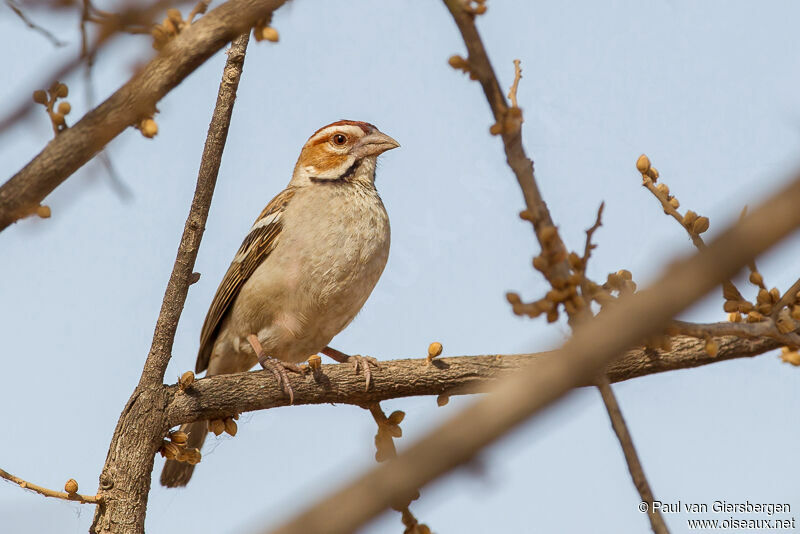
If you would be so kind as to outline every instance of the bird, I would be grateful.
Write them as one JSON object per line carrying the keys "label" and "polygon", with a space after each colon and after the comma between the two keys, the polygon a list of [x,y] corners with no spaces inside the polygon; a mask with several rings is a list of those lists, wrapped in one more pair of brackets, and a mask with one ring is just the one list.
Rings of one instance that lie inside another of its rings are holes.
{"label": "bird", "polygon": [[[375,287],[387,263],[390,244],[389,218],[375,185],[376,162],[379,155],[401,145],[367,121],[339,120],[317,130],[303,146],[287,187],[273,198],[259,214],[233,259],[213,298],[202,328],[195,371],[209,376],[247,371],[258,363],[272,371],[293,402],[293,393],[284,369],[299,370],[296,365],[321,352],[339,361],[354,363],[357,373],[360,364],[369,384],[369,367],[378,363],[372,358],[344,354],[328,346],[331,340],[353,320]],[[192,476],[194,465],[168,458],[161,475],[161,484],[167,487],[185,486]],[[200,449],[208,432],[208,421],[198,421],[180,426],[188,435],[186,447]]]}

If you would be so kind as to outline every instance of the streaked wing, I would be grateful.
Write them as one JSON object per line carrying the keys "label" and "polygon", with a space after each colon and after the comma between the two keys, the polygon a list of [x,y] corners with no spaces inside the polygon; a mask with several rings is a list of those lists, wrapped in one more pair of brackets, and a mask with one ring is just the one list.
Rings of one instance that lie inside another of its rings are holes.
{"label": "streaked wing", "polygon": [[290,187],[278,194],[264,209],[245,238],[223,279],[213,299],[201,332],[200,346],[196,363],[196,372],[202,372],[207,368],[216,336],[223,318],[235,300],[242,287],[256,269],[269,255],[275,247],[282,225],[282,216],[289,201],[295,194],[296,188]]}

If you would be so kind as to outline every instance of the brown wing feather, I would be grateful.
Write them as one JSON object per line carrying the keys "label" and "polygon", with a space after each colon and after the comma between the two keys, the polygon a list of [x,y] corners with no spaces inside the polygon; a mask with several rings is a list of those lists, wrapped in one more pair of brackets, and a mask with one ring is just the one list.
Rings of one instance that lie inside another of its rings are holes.
{"label": "brown wing feather", "polygon": [[269,255],[275,246],[282,226],[280,215],[273,222],[259,227],[255,227],[263,218],[283,212],[288,202],[295,193],[295,188],[287,188],[275,197],[264,209],[254,223],[254,227],[245,238],[234,260],[227,271],[212,301],[201,332],[200,346],[196,363],[196,372],[201,372],[207,369],[217,332],[224,318],[242,287],[256,269]]}

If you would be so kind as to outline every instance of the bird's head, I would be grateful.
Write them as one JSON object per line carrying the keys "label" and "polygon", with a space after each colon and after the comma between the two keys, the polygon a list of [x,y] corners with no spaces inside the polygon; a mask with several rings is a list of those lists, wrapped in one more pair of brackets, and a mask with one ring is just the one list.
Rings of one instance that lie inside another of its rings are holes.
{"label": "bird's head", "polygon": [[341,120],[321,128],[311,136],[304,146],[296,164],[292,180],[292,185],[301,185],[317,181],[331,181],[346,180],[352,178],[373,180],[376,160],[379,155],[386,151],[401,146],[396,141],[369,123],[349,120]]}

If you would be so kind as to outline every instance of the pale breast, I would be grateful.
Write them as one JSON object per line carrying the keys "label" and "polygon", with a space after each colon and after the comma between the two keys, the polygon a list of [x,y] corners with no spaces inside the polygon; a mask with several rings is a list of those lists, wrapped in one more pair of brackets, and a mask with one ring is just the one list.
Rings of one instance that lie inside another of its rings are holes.
{"label": "pale breast", "polygon": [[277,246],[244,286],[233,307],[231,323],[238,326],[236,334],[244,338],[251,333],[256,333],[273,356],[290,361],[301,361],[325,347],[335,335],[351,322],[366,301],[381,275],[388,259],[390,232],[388,216],[376,190],[357,184],[327,184],[297,194],[288,208]]}

